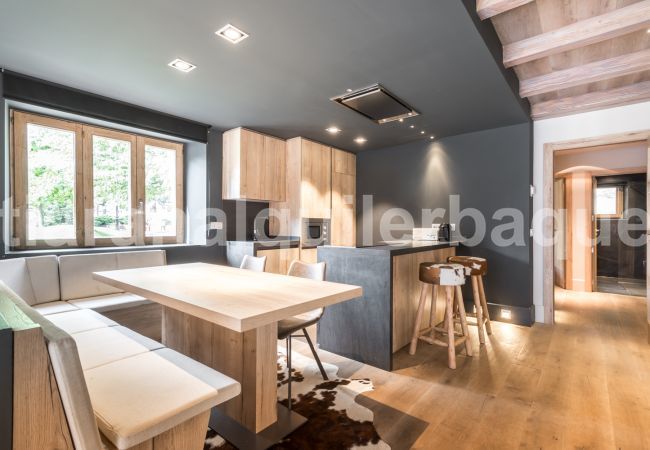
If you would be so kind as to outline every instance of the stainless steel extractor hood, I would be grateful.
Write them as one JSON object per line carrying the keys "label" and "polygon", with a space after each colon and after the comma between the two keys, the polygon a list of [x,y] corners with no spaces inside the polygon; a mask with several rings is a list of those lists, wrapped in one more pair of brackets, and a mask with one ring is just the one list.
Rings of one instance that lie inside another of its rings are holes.
{"label": "stainless steel extractor hood", "polygon": [[330,99],[349,108],[375,122],[380,124],[395,121],[404,118],[417,116],[419,113],[405,102],[390,92],[379,84],[374,85]]}

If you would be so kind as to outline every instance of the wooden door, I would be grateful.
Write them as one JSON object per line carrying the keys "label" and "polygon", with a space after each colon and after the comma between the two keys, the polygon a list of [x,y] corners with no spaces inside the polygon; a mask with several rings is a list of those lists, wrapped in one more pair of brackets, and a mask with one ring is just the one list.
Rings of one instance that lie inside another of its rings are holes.
{"label": "wooden door", "polygon": [[331,244],[341,246],[354,246],[356,241],[356,155],[351,153],[336,149],[332,149],[332,194],[331,231]]}
{"label": "wooden door", "polygon": [[332,155],[331,148],[318,143],[302,139],[302,152],[301,159],[302,163],[301,198],[301,217],[308,218],[318,218],[329,219],[331,216],[331,169]]}

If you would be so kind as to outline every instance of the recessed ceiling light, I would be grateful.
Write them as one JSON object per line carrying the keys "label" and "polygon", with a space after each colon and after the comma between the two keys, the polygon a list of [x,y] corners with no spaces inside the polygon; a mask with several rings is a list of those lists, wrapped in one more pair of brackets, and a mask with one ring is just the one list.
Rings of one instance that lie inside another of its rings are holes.
{"label": "recessed ceiling light", "polygon": [[434,134],[433,136],[432,134],[430,137],[431,140],[434,140],[435,138]]}
{"label": "recessed ceiling light", "polygon": [[647,31],[648,34],[650,34],[650,27]]}
{"label": "recessed ceiling light", "polygon": [[325,130],[331,134],[338,134],[342,130],[337,127],[333,126],[328,128]]}
{"label": "recessed ceiling light", "polygon": [[425,131],[420,131],[420,134],[425,134]]}
{"label": "recessed ceiling light", "polygon": [[367,139],[363,137],[358,137],[354,139],[354,143],[355,142],[358,144],[363,144],[367,142]]}
{"label": "recessed ceiling light", "polygon": [[410,128],[413,129],[415,128],[415,125],[410,125]]}
{"label": "recessed ceiling light", "polygon": [[215,33],[216,34],[232,43],[237,44],[245,39],[250,36],[240,29],[231,24],[227,24]]}
{"label": "recessed ceiling light", "polygon": [[346,91],[349,93],[353,91],[352,89],[347,89]]}
{"label": "recessed ceiling light", "polygon": [[195,69],[197,67],[196,66],[188,62],[181,59],[176,59],[171,62],[168,65],[180,71],[187,73]]}
{"label": "recessed ceiling light", "polygon": [[401,118],[399,120],[400,123],[404,122],[404,120],[405,119]]}

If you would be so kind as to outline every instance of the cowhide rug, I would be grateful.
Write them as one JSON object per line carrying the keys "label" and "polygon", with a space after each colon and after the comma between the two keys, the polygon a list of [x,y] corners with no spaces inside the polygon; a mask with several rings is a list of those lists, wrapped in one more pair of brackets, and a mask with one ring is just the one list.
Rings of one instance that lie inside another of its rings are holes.
{"label": "cowhide rug", "polygon": [[[292,388],[293,410],[309,419],[306,423],[283,440],[271,448],[276,450],[285,449],[315,450],[354,449],[358,448],[371,449],[391,449],[388,445],[381,439],[373,425],[373,412],[355,402],[355,398],[361,393],[373,390],[373,383],[367,379],[351,379],[337,378],[338,367],[323,362],[329,381],[323,381],[315,361],[294,351],[292,361]],[[281,353],[278,359],[278,397],[283,405],[288,406],[287,389],[286,356]],[[230,450],[236,449],[212,430],[208,430],[204,450]]]}

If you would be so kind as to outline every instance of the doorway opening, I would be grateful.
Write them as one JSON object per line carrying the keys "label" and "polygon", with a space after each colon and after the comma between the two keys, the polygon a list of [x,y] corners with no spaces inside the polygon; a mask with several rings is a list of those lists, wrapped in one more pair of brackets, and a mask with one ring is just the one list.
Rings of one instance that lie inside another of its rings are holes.
{"label": "doorway opening", "polygon": [[[597,294],[613,294],[638,298],[647,296],[647,191],[648,140],[635,141],[601,145],[553,149],[551,156],[553,169],[552,198],[556,219],[554,223],[553,274],[553,304],[557,295],[578,297],[586,301],[597,298]],[[551,312],[555,320],[555,307]]]}
{"label": "doorway opening", "polygon": [[594,199],[594,214],[597,240],[596,251],[596,291],[600,292],[641,297],[646,297],[646,251],[645,232],[642,228],[643,220],[635,211],[645,215],[647,199],[646,190],[646,173],[602,176],[595,178]]}

